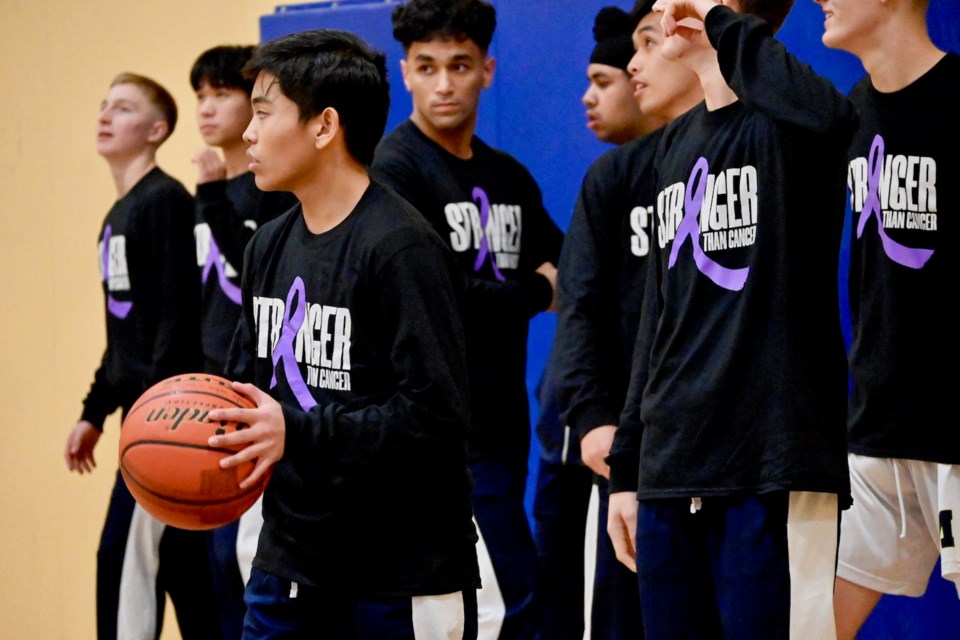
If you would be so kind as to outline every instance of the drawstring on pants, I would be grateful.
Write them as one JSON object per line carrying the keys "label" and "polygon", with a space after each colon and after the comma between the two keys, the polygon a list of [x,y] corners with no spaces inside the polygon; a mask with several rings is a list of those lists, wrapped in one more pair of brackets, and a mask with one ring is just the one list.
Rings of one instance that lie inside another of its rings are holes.
{"label": "drawstring on pants", "polygon": [[696,514],[702,507],[702,501],[700,497],[693,497],[691,499],[690,514]]}
{"label": "drawstring on pants", "polygon": [[899,471],[899,462],[896,460],[892,460],[899,507],[899,511],[901,522],[901,529],[899,537],[902,539],[906,538],[907,518],[906,519],[904,500]]}

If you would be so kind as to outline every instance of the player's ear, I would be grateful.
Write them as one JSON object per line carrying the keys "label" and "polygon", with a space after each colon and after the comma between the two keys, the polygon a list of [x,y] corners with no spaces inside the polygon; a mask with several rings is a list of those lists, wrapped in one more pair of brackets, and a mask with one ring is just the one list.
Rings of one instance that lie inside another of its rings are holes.
{"label": "player's ear", "polygon": [[311,119],[311,130],[313,134],[316,148],[321,149],[329,145],[340,129],[339,113],[332,107],[327,107],[322,112]]}
{"label": "player's ear", "polygon": [[483,87],[485,89],[491,86],[494,76],[496,65],[496,60],[492,56],[485,58],[483,66],[483,76],[484,80]]}
{"label": "player's ear", "polygon": [[401,74],[405,88],[409,91],[411,90],[410,83],[408,77],[410,70],[409,66],[406,59],[400,59]]}
{"label": "player's ear", "polygon": [[169,124],[166,120],[158,119],[151,126],[147,139],[148,142],[158,145],[162,143],[169,135]]}

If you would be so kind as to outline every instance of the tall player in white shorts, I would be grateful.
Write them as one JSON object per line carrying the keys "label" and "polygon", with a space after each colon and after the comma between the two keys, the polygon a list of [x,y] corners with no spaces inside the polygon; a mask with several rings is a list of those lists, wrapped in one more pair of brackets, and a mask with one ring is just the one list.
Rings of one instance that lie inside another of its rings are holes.
{"label": "tall player in white shorts", "polygon": [[854,3],[817,0],[825,12],[823,43],[856,54],[869,74],[852,89],[849,97],[860,113],[860,126],[849,151],[848,178],[853,226],[850,253],[850,303],[854,334],[849,356],[853,385],[848,417],[848,427],[853,506],[842,518],[835,598],[838,639],[853,639],[883,594],[919,596],[924,593],[939,555],[944,578],[960,583],[960,562],[954,545],[960,511],[960,447],[945,416],[952,415],[953,381],[954,360],[958,345],[955,322],[943,309],[944,295],[956,288],[958,267],[953,224],[960,212],[960,162],[955,145],[960,138],[960,121],[956,118],[954,88],[960,81],[960,56],[940,50],[931,40],[926,23],[928,0],[887,0],[883,3]]}
{"label": "tall player in white shorts", "polygon": [[924,594],[937,560],[941,556],[941,573],[944,578],[955,582],[960,596],[960,554],[956,552],[955,539],[960,532],[960,466],[906,459],[882,458],[853,454],[849,457],[854,508],[843,514],[837,575],[850,582],[880,593],[918,597]]}

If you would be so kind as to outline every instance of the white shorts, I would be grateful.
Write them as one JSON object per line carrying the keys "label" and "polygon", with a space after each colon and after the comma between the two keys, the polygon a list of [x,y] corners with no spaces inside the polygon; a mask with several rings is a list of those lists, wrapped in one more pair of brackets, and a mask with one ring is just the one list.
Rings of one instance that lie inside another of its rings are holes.
{"label": "white shorts", "polygon": [[880,593],[918,597],[925,593],[931,574],[940,555],[943,577],[956,583],[960,597],[960,556],[956,549],[956,539],[960,534],[960,466],[904,459],[880,458],[849,454],[853,506],[842,514],[837,576]]}

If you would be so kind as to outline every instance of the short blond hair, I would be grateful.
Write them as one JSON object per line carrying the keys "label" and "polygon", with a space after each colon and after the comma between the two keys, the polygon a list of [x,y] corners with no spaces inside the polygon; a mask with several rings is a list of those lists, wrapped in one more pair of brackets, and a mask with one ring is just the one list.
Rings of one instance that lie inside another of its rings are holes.
{"label": "short blond hair", "polygon": [[122,84],[131,84],[140,88],[149,100],[161,113],[168,126],[168,131],[161,143],[167,139],[173,132],[177,121],[178,113],[175,101],[171,94],[159,83],[145,76],[128,72],[118,74],[112,81],[110,87]]}

